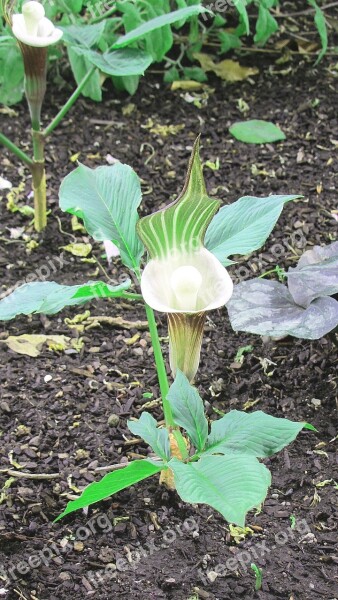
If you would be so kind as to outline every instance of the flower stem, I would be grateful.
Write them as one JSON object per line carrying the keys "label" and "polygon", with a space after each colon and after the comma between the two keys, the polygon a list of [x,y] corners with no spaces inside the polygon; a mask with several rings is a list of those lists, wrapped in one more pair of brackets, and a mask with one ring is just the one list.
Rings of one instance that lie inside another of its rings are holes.
{"label": "flower stem", "polygon": [[33,144],[33,149],[34,161],[31,167],[34,196],[34,224],[36,231],[40,232],[47,226],[47,213],[46,190],[45,160],[44,153],[44,138],[41,132],[38,128],[32,130]]}
{"label": "flower stem", "polygon": [[45,138],[56,128],[67,113],[72,107],[80,95],[83,89],[97,68],[94,65],[86,74],[80,82],[75,90],[68,100],[55,117],[42,133]]}
{"label": "flower stem", "polygon": [[0,133],[0,143],[3,145],[14,154],[28,166],[30,167],[33,165],[33,161],[30,157],[8,138],[4,134]]}
{"label": "flower stem", "polygon": [[171,408],[167,399],[167,395],[169,390],[169,385],[165,367],[165,365],[161,349],[156,322],[153,310],[149,305],[145,304],[145,308],[148,321],[151,338],[158,377],[162,399],[164,416],[165,418],[166,426],[172,428],[174,425]]}

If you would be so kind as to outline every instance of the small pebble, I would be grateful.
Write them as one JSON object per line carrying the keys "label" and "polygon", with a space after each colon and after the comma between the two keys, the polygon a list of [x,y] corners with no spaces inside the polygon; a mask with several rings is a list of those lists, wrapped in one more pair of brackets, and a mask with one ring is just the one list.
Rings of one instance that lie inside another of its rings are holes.
{"label": "small pebble", "polygon": [[212,583],[217,579],[218,575],[217,573],[213,571],[209,571],[207,574],[207,576],[210,582]]}
{"label": "small pebble", "polygon": [[120,420],[120,419],[119,415],[115,414],[111,414],[108,419],[108,425],[111,427],[115,427],[119,424]]}
{"label": "small pebble", "polygon": [[11,410],[7,402],[3,401],[0,404],[0,409],[5,413],[10,414],[11,412]]}
{"label": "small pebble", "polygon": [[44,380],[45,383],[47,383],[51,381],[52,381],[53,377],[50,375],[45,375]]}
{"label": "small pebble", "polygon": [[84,548],[84,546],[83,542],[79,541],[75,541],[77,542],[74,542],[74,550],[80,552],[82,552]]}

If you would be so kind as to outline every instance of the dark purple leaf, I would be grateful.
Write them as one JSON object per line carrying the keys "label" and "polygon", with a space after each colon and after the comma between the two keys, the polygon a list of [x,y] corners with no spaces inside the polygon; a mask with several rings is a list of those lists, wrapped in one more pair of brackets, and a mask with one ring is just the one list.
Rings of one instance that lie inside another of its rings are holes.
{"label": "dark purple leaf", "polygon": [[295,268],[290,268],[287,274],[288,280],[288,288],[295,302],[304,307],[308,307],[314,299],[332,295],[338,292],[338,241],[328,246],[323,247],[317,246],[303,254]]}
{"label": "dark purple leaf", "polygon": [[278,282],[259,279],[254,279],[236,285],[231,299],[227,304],[230,321],[234,330],[245,331],[256,334],[277,337],[291,335],[298,338],[311,339],[319,339],[338,326],[338,301],[328,297],[316,299],[308,308],[303,308],[295,303],[287,287]]}

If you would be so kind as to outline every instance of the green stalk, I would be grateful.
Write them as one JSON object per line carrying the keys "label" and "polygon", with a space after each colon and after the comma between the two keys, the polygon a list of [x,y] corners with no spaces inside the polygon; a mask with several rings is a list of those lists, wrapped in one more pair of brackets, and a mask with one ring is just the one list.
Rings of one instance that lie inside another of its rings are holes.
{"label": "green stalk", "polygon": [[109,17],[116,12],[117,8],[118,7],[114,6],[101,15],[98,16],[94,18],[90,21],[90,24],[96,24]]}
{"label": "green stalk", "polygon": [[170,405],[167,399],[167,395],[169,390],[169,385],[159,339],[156,321],[153,310],[149,305],[145,304],[145,308],[148,321],[151,338],[158,377],[163,406],[163,410],[165,419],[166,426],[170,428],[174,428],[174,423]]}
{"label": "green stalk", "polygon": [[93,66],[86,74],[80,82],[75,90],[68,100],[55,117],[42,133],[45,138],[56,128],[67,113],[72,107],[80,95],[83,89],[88,81],[95,71],[97,67]]}
{"label": "green stalk", "polygon": [[31,167],[33,164],[33,160],[23,151],[10,140],[4,134],[0,133],[0,143],[3,145],[15,155],[28,166]]}
{"label": "green stalk", "polygon": [[143,296],[140,294],[128,292],[123,292],[121,295],[122,298],[132,300],[138,300],[142,301],[143,300]]}
{"label": "green stalk", "polygon": [[149,326],[155,361],[162,399],[163,410],[166,427],[171,430],[174,437],[178,445],[179,450],[183,460],[188,458],[188,454],[186,444],[180,431],[175,424],[172,413],[171,407],[167,397],[169,389],[169,385],[159,339],[156,322],[153,310],[149,305],[145,304],[145,308]]}

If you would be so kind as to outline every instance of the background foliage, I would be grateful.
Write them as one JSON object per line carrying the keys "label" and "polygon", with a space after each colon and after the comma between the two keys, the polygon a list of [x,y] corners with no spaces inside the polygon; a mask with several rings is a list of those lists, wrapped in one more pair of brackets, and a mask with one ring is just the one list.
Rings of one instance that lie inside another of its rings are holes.
{"label": "background foliage", "polygon": [[[104,72],[99,58],[95,60],[97,68],[83,90],[83,95],[99,102],[102,98],[102,89],[107,80],[111,80],[116,90],[133,94],[137,89],[142,72],[152,63],[159,63],[165,60],[165,81],[170,82],[185,79],[203,82],[207,80],[207,75],[203,66],[197,66],[195,54],[200,52],[204,45],[209,42],[216,47],[216,52],[221,56],[231,51],[240,49],[246,37],[250,35],[250,41],[260,47],[264,46],[273,34],[280,30],[281,24],[287,28],[282,18],[276,19],[277,0],[239,0],[235,3],[205,2],[201,0],[120,0],[116,1],[78,0],[42,0],[47,16],[64,29],[64,43],[50,49],[49,60],[53,67],[52,76],[60,85],[61,77],[66,77],[69,64],[77,84],[93,65],[94,51],[100,57],[115,45],[120,37],[158,17],[163,17],[163,26],[147,33],[137,40],[126,41],[126,45],[135,51],[128,57],[129,70],[125,64],[117,72],[111,65]],[[21,54],[8,26],[0,18],[0,103],[10,105],[19,102],[23,96],[23,70]],[[307,0],[310,7],[309,17],[313,19],[318,31],[322,48],[318,56],[319,61],[329,47],[325,14],[315,0]],[[170,22],[170,12],[203,6],[216,9],[214,15],[207,13],[182,17],[174,22]],[[143,60],[132,67],[137,55],[135,49],[144,51]],[[23,0],[10,3],[16,12],[21,10]]]}

